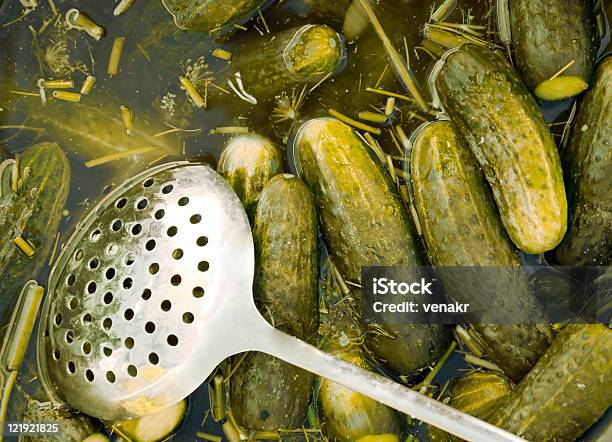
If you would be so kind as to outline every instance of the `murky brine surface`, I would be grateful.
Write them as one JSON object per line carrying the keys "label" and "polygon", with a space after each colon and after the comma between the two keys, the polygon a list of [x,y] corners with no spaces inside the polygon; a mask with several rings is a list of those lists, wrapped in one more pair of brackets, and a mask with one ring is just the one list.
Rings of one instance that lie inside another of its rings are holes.
{"label": "murky brine surface", "polygon": [[[54,17],[48,0],[39,0],[36,9],[21,20],[22,6],[18,0],[0,0],[0,146],[10,158],[40,140],[57,142],[69,156],[72,170],[70,195],[61,225],[60,245],[67,238],[77,222],[113,185],[153,164],[183,159],[199,159],[215,167],[226,138],[209,132],[219,126],[242,126],[268,136],[284,147],[289,136],[290,122],[275,123],[273,114],[276,102],[273,96],[253,106],[226,92],[228,62],[211,56],[212,50],[220,47],[233,53],[253,39],[272,38],[266,31],[267,26],[272,33],[304,24],[327,24],[342,33],[350,0],[285,0],[275,3],[264,12],[265,22],[257,18],[245,24],[248,30],[239,30],[226,41],[214,41],[206,33],[179,31],[159,0],[137,0],[125,15],[113,17],[115,2],[94,0],[54,0],[60,15]],[[346,68],[335,77],[321,84],[309,94],[302,110],[304,118],[322,114],[332,107],[354,118],[359,111],[383,106],[387,98],[365,91],[368,86],[404,94],[387,62],[382,45],[365,19],[348,18],[346,25],[360,38],[349,42]],[[424,52],[411,50],[421,42],[421,26],[429,20],[435,2],[428,0],[374,1],[379,19],[399,51],[409,48],[411,65],[425,91],[426,74],[432,58]],[[77,93],[88,74],[96,77],[95,88],[77,104],[48,98],[46,105],[42,105],[37,85],[39,78],[73,79]],[[209,403],[205,386],[192,395],[189,415],[176,440],[192,440],[197,430],[223,435],[209,418],[201,425]],[[493,33],[494,25],[489,0],[462,1],[448,21],[477,23]],[[107,30],[100,42],[65,25],[65,12],[76,6]],[[198,81],[210,81],[207,110],[197,109],[180,86],[179,76],[190,75]],[[122,159],[88,169],[84,162],[121,151],[149,146],[156,148],[151,152]],[[19,382],[29,394],[37,394],[32,344]],[[115,37],[126,37],[118,75],[107,76],[107,65]],[[424,116],[410,113],[410,103],[398,103],[404,111],[400,123],[407,134],[423,120]],[[121,106],[127,106],[133,114],[134,134],[127,135],[121,113]],[[380,141],[386,151],[401,155],[386,135]],[[48,272],[46,267],[37,280],[45,286]],[[15,391],[12,412],[22,395]],[[455,362],[450,362],[448,370],[456,370]]]}

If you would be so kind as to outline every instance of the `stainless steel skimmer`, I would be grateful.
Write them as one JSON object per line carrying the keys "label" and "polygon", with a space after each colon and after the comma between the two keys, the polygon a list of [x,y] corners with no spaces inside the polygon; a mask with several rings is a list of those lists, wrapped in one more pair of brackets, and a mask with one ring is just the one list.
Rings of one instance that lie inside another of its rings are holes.
{"label": "stainless steel skimmer", "polygon": [[38,337],[38,360],[41,379],[50,398],[59,404],[67,404],[90,415],[109,420],[131,418],[152,414],[186,397],[200,385],[219,363],[229,356],[246,351],[262,351],[371,397],[392,407],[469,440],[517,441],[521,439],[380,376],[343,361],[279,331],[267,323],[257,310],[252,295],[254,264],[253,242],[248,219],[237,196],[218,174],[206,166],[180,161],[156,167],[130,179],[104,198],[83,220],[62,251],[52,272]]}

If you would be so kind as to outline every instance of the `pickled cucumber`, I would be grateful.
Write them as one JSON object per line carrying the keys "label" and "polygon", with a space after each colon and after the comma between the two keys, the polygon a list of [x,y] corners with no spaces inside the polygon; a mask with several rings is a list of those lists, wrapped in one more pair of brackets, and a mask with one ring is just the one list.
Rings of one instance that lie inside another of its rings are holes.
{"label": "pickled cucumber", "polygon": [[277,147],[266,137],[255,134],[233,136],[226,144],[218,165],[218,171],[228,182],[241,200],[252,222],[255,208],[260,195],[267,182],[277,174],[282,172],[283,162],[281,154]]}
{"label": "pickled cucumber", "polygon": [[[314,342],[318,325],[317,292],[318,269],[317,262],[317,231],[315,207],[309,191],[302,181],[291,175],[277,175],[265,186],[257,207],[253,231],[256,254],[256,270],[254,284],[254,296],[261,312],[272,325],[303,340]],[[305,418],[312,393],[314,375],[264,353],[248,353],[231,378],[231,405],[237,423],[246,429],[269,431],[300,428]]]}
{"label": "pickled cucumber", "polygon": [[594,423],[612,404],[612,390],[608,387],[612,370],[612,330],[601,324],[575,324],[566,326],[557,336],[549,349],[532,370],[503,402],[490,420],[491,423],[529,440],[538,441],[573,441]]}
{"label": "pickled cucumber", "polygon": [[257,100],[265,100],[298,85],[306,83],[315,83],[338,72],[343,66],[345,54],[345,44],[343,38],[330,27],[323,25],[306,25],[277,33],[271,36],[267,35],[253,40],[240,47],[233,56],[233,60],[229,68],[230,80],[239,73],[245,90]]}
{"label": "pickled cucumber", "polygon": [[[598,43],[592,0],[543,0],[539,1],[523,0],[509,0],[510,29],[516,64],[526,85],[541,99],[547,101],[562,100],[579,94],[588,88],[593,73]],[[570,63],[573,63],[557,77],[550,79]]]}
{"label": "pickled cucumber", "polygon": [[502,55],[480,46],[466,44],[449,54],[435,81],[437,93],[445,111],[465,138],[480,164],[491,187],[505,228],[515,245],[526,253],[537,254],[553,249],[561,240],[567,228],[567,205],[559,156],[554,141],[534,99],[517,76],[513,68]]}
{"label": "pickled cucumber", "polygon": [[257,14],[257,10],[270,3],[268,0],[238,0],[230,2],[223,0],[162,0],[162,4],[172,16],[177,27],[181,29],[208,32],[222,31],[235,24],[244,23]]}
{"label": "pickled cucumber", "polygon": [[[46,263],[54,245],[64,206],[69,192],[70,178],[70,168],[67,157],[59,146],[53,143],[41,143],[26,149],[19,161],[19,178],[23,183],[16,193],[3,187],[0,199],[0,223],[3,227],[0,231],[0,295],[0,311],[4,311],[14,297],[18,295],[26,281],[35,277]],[[34,251],[33,256],[29,257],[17,247],[13,240],[19,236],[31,245]]]}
{"label": "pickled cucumber", "polygon": [[[439,275],[450,297],[459,302],[469,303],[474,311],[486,312],[472,324],[485,345],[488,356],[514,380],[520,380],[532,367],[549,346],[552,334],[547,325],[509,324],[513,318],[533,318],[536,324],[546,324],[545,315],[521,272],[511,268],[520,266],[518,254],[503,228],[482,172],[473,155],[451,122],[439,121],[425,126],[415,137],[412,148],[411,173],[416,208],[431,262],[439,268]],[[473,278],[457,277],[454,271],[444,272],[442,266],[485,266],[490,274],[495,271],[495,278],[485,278],[474,272]],[[506,324],[496,323],[495,319],[501,310],[507,318]],[[500,292],[497,287],[501,282],[512,288]],[[512,298],[507,298],[506,293],[512,293]]]}
{"label": "pickled cucumber", "polygon": [[[362,140],[350,127],[339,121],[331,118],[320,118],[306,122],[299,130],[295,139],[294,155],[305,181],[313,193],[326,243],[333,261],[345,279],[356,284],[360,282],[362,266],[405,266],[417,269],[423,262],[416,236],[404,206],[396,192],[387,173]],[[367,333],[367,347],[380,359],[393,369],[405,374],[409,374],[432,363],[445,351],[450,341],[450,334],[446,327],[434,324],[392,324],[388,317],[389,313],[380,313],[373,319],[386,330],[385,334]]]}
{"label": "pickled cucumber", "polygon": [[592,89],[586,95],[574,122],[568,146],[562,156],[569,203],[569,227],[566,236],[554,253],[557,262],[564,265],[610,265],[612,258],[612,195],[610,191],[612,184],[612,57],[608,57],[599,64]]}

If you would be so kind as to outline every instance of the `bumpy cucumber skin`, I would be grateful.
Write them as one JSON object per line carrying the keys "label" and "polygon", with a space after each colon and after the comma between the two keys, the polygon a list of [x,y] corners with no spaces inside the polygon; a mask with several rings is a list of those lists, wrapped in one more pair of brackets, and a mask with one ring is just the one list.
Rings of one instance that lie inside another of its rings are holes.
{"label": "bumpy cucumber skin", "polygon": [[[295,143],[304,180],[313,193],[318,210],[321,226],[333,261],[341,273],[350,282],[360,282],[361,267],[377,265],[417,267],[423,264],[414,229],[408,218],[406,210],[381,163],[374,158],[370,150],[351,128],[340,121],[330,118],[318,118],[305,123],[298,132]],[[375,318],[395,339],[383,335],[372,333],[367,334],[367,347],[389,367],[403,374],[409,374],[434,362],[446,349],[450,341],[449,331],[446,327],[434,324],[406,324],[400,327],[382,313]]]}
{"label": "bumpy cucumber skin", "polygon": [[[439,121],[425,126],[413,142],[411,165],[412,183],[416,208],[431,262],[434,266],[481,266],[498,268],[500,274],[492,284],[498,284],[501,277],[514,288],[513,292],[516,296],[511,299],[495,299],[495,287],[487,286],[487,281],[476,281],[473,290],[465,290],[464,286],[454,289],[452,274],[446,276],[440,267],[440,276],[450,296],[459,302],[469,303],[475,311],[490,310],[496,302],[509,318],[521,318],[532,317],[542,309],[526,282],[515,270],[503,271],[507,267],[519,267],[520,263],[517,253],[503,228],[482,172],[474,157],[451,122]],[[486,346],[487,355],[514,380],[520,380],[533,366],[550,344],[552,335],[549,325],[501,325],[489,324],[483,316],[483,324],[472,324]],[[542,323],[546,322],[544,314],[540,312]]]}
{"label": "bumpy cucumber skin", "polygon": [[261,37],[245,44],[237,50],[229,68],[230,77],[239,72],[246,89],[249,93],[259,100],[269,99],[283,91],[290,90],[297,85],[318,81],[328,75],[335,74],[341,66],[345,51],[343,39],[330,27],[323,25],[298,26],[275,34],[273,40],[268,36]]}
{"label": "bumpy cucumber skin", "polygon": [[550,78],[569,63],[575,61],[562,75],[567,76],[579,76],[589,84],[593,73],[597,49],[597,37],[592,0],[509,0],[510,21],[512,36],[512,44],[518,69],[527,86],[533,91],[540,83]]}
{"label": "bumpy cucumber skin", "polygon": [[[3,226],[0,235],[0,311],[4,310],[19,293],[27,280],[35,278],[46,263],[55,241],[65,203],[69,192],[70,180],[70,168],[68,160],[62,149],[56,143],[41,143],[26,149],[19,162],[20,173],[30,167],[29,178],[7,207],[0,207],[0,224]],[[19,234],[33,244],[36,254],[28,259],[15,245],[12,240]],[[3,199],[2,204],[8,203]]]}
{"label": "bumpy cucumber skin", "polygon": [[470,44],[463,46],[449,56],[436,80],[436,88],[443,107],[465,138],[480,164],[491,187],[505,228],[515,245],[526,253],[538,254],[553,249],[561,241],[567,226],[567,205],[559,156],[553,139],[535,101],[504,57],[486,48]]}
{"label": "bumpy cucumber skin", "polygon": [[449,405],[461,411],[485,420],[489,418],[496,408],[496,404],[513,390],[514,384],[507,378],[499,373],[491,372],[473,372],[458,378],[452,388],[451,393],[451,398]]}
{"label": "bumpy cucumber skin", "polygon": [[[399,425],[394,411],[388,407],[370,398],[352,391],[341,385],[322,378],[318,392],[318,402],[324,423],[324,428],[329,441],[340,441],[353,442],[363,437],[383,434],[391,436],[399,433]],[[364,368],[371,369],[361,356],[358,350],[342,351],[335,353],[338,357]]]}
{"label": "bumpy cucumber skin", "polygon": [[567,325],[557,336],[549,349],[532,370],[503,402],[491,419],[491,423],[529,440],[547,442],[573,441],[594,423],[612,404],[612,391],[609,386],[612,373],[612,331],[603,324],[578,325]]}
{"label": "bumpy cucumber skin", "polygon": [[[496,409],[501,400],[507,396],[514,388],[514,384],[507,378],[501,374],[493,372],[472,372],[455,379],[451,391],[449,405],[461,411],[469,414],[483,420],[487,420]],[[463,440],[429,424],[428,431],[430,442],[450,442]]]}
{"label": "bumpy cucumber skin", "polygon": [[206,32],[210,32],[216,29],[224,27],[252,15],[256,14],[256,9],[264,5],[268,0],[237,0],[230,2],[223,0],[163,0],[162,2],[166,8],[173,16],[177,27],[186,30],[194,30]]}
{"label": "bumpy cucumber skin", "polygon": [[269,180],[283,171],[283,162],[281,154],[277,147],[266,137],[255,134],[247,134],[233,137],[228,141],[218,164],[218,171],[226,180],[234,190],[243,204],[250,220],[253,221],[254,214],[259,197],[264,187]]}
{"label": "bumpy cucumber skin", "polygon": [[[301,339],[313,342],[318,328],[318,304],[317,223],[314,203],[307,187],[301,180],[291,175],[276,175],[265,187],[258,202],[253,231],[256,254],[256,272],[254,284],[254,294],[263,315],[276,327]],[[300,428],[306,415],[312,393],[314,378],[312,374],[263,353],[249,353],[231,378],[231,397],[232,409],[238,424],[247,429],[269,431]]]}
{"label": "bumpy cucumber skin", "polygon": [[59,424],[60,431],[56,433],[22,434],[19,438],[19,442],[81,442],[86,438],[96,432],[96,424],[93,419],[86,415],[60,408],[51,408],[49,403],[42,403],[35,400],[30,400],[21,419],[23,422],[32,424],[49,423],[55,423]]}
{"label": "bumpy cucumber skin", "polygon": [[567,147],[562,156],[569,203],[569,228],[563,241],[555,251],[554,256],[557,262],[564,265],[610,265],[612,258],[612,186],[612,57],[608,57],[599,64],[592,89],[586,95],[574,122],[570,139]]}

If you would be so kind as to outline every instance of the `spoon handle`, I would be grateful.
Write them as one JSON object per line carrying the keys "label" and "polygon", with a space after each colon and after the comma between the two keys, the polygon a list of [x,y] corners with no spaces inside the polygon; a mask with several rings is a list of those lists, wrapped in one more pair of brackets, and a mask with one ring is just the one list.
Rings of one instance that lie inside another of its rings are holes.
{"label": "spoon handle", "polygon": [[265,333],[265,338],[260,340],[261,346],[257,350],[270,354],[284,361],[326,378],[402,412],[416,419],[421,420],[469,441],[512,442],[524,441],[524,439],[412,390],[380,375],[366,370],[320,350],[298,339],[285,334],[270,326]]}

